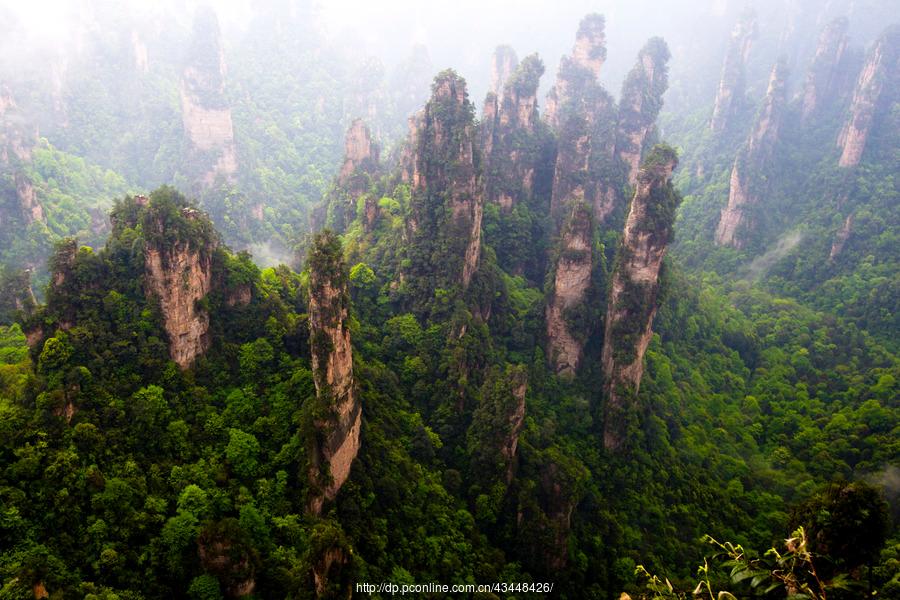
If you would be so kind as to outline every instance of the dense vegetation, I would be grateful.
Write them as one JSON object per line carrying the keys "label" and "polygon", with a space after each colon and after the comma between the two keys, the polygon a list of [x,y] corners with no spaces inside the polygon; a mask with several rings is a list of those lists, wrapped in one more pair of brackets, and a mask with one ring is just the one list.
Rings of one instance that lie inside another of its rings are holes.
{"label": "dense vegetation", "polygon": [[[128,141],[109,135],[121,118],[115,97],[86,100],[90,85],[72,92],[100,113],[91,136],[40,140],[25,173],[38,189],[47,220],[0,231],[0,319],[0,600],[69,597],[104,598],[344,597],[356,582],[425,583],[555,582],[554,597],[617,598],[622,591],[656,598],[715,597],[900,598],[897,467],[900,460],[900,397],[897,150],[898,104],[882,111],[858,170],[838,169],[832,139],[850,98],[810,125],[788,117],[765,204],[756,207],[753,236],[743,249],[715,247],[712,234],[728,188],[735,148],[753,120],[752,109],[740,106],[733,129],[715,137],[700,118],[669,116],[682,163],[672,186],[652,197],[643,234],[677,240],[662,269],[653,330],[623,452],[604,451],[601,355],[609,273],[628,256],[621,243],[625,205],[590,240],[594,271],[589,300],[566,318],[585,344],[582,365],[574,377],[557,377],[547,364],[545,316],[561,229],[549,209],[558,139],[583,133],[574,117],[556,134],[542,122],[528,135],[512,134],[501,149],[535,165],[533,187],[509,209],[485,202],[479,264],[469,283],[460,279],[471,221],[455,215],[471,184],[518,194],[509,161],[484,164],[477,142],[481,130],[461,77],[449,69],[438,75],[433,92],[450,85],[453,94],[432,97],[412,153],[425,185],[385,168],[358,199],[331,194],[348,204],[346,230],[304,239],[306,216],[338,162],[343,114],[335,97],[356,85],[379,97],[382,81],[353,81],[344,62],[288,35],[267,37],[277,15],[267,14],[252,25],[228,87],[242,164],[235,182],[203,191],[196,202],[165,185],[144,196],[126,195],[159,179],[191,185],[177,172],[178,152],[160,131],[141,129]],[[362,406],[361,446],[347,482],[321,515],[310,514],[308,499],[329,477],[310,483],[311,448],[328,418],[319,370],[334,347],[310,329],[310,293],[321,293],[323,279],[342,288],[337,308],[348,306],[355,391]],[[189,287],[200,270],[210,290],[184,310],[208,320],[209,348],[183,369],[172,359],[167,306],[158,296],[149,257],[159,252],[175,286]],[[175,58],[146,84],[159,93],[134,109],[160,115],[157,127],[171,129]],[[250,254],[229,249],[267,242],[282,249],[310,245],[304,268],[257,266]],[[393,133],[415,87],[397,76],[379,128]],[[533,55],[509,86],[524,95],[535,89],[544,65]],[[599,86],[589,94],[602,106],[599,137],[615,129],[615,103]],[[128,158],[158,133],[162,139],[151,174]],[[838,255],[830,256],[835,234],[852,213],[854,231]],[[47,273],[31,279],[43,303],[36,307],[23,270],[47,260]],[[586,164],[584,176],[599,182],[621,164]],[[13,203],[15,179],[3,172],[3,199]],[[265,197],[264,219],[250,222],[245,215]],[[77,113],[69,113],[74,130],[89,129]],[[648,163],[675,152],[657,145]],[[578,205],[590,223],[591,206]]]}

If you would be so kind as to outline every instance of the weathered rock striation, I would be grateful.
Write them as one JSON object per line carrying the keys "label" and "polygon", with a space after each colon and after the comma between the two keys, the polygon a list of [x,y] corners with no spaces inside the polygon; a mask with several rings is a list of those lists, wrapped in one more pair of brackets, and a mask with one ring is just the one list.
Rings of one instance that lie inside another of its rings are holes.
{"label": "weathered rock striation", "polygon": [[837,93],[836,84],[838,80],[838,71],[848,43],[847,31],[849,22],[847,18],[841,17],[830,22],[822,32],[819,38],[815,54],[807,74],[802,93],[801,108],[801,119],[807,119],[832,97]]}
{"label": "weathered rock striation", "polygon": [[465,81],[452,70],[446,70],[437,75],[432,86],[432,96],[424,110],[411,120],[410,137],[401,160],[402,177],[412,185],[412,196],[407,224],[408,236],[410,240],[410,284],[416,288],[412,291],[421,300],[432,297],[434,288],[467,288],[479,264],[481,248],[481,224],[483,213],[483,197],[479,177],[480,157],[477,146],[473,107],[468,98]]}
{"label": "weathered rock striation", "polygon": [[710,129],[715,132],[720,132],[727,128],[735,111],[743,99],[745,82],[745,66],[753,40],[756,35],[756,18],[754,13],[748,11],[740,19],[732,31],[724,61],[716,96],[713,113],[710,123]]}
{"label": "weathered rock striation", "polygon": [[722,210],[715,236],[716,244],[741,248],[745,244],[747,231],[752,225],[747,211],[752,207],[757,205],[767,191],[766,178],[778,138],[785,107],[785,90],[786,68],[780,60],[772,70],[765,99],[749,137],[737,156],[731,173],[728,204]]}
{"label": "weathered rock striation", "polygon": [[311,489],[309,499],[309,509],[312,514],[319,515],[326,500],[333,500],[349,476],[351,467],[360,447],[361,407],[354,385],[352,349],[349,328],[349,299],[347,270],[343,260],[340,242],[334,233],[328,230],[316,236],[308,259],[310,290],[309,311],[311,362],[316,390],[317,409],[313,416],[316,434],[311,442],[309,474]]}
{"label": "weathered rock striation", "polygon": [[560,110],[568,101],[572,93],[570,73],[576,69],[581,69],[587,72],[593,80],[597,80],[607,55],[605,33],[605,18],[599,14],[593,13],[586,16],[581,20],[576,36],[576,40],[571,56],[564,56],[561,60],[556,82],[549,92],[545,104],[544,118],[553,129],[557,129],[560,124],[559,116]]}
{"label": "weathered rock striation", "polygon": [[617,254],[608,301],[602,357],[605,405],[603,442],[606,449],[616,451],[623,447],[633,415],[633,407],[643,372],[643,358],[652,335],[652,322],[657,310],[660,270],[668,245],[672,241],[675,212],[680,199],[671,182],[672,172],[678,162],[673,148],[659,144],[649,152],[638,174],[637,186],[627,219],[621,244]]}
{"label": "weathered rock striation", "polygon": [[540,79],[544,71],[544,66],[538,55],[529,55],[506,79],[501,94],[489,93],[486,99],[482,122],[482,149],[485,197],[485,201],[499,204],[503,210],[509,211],[514,204],[528,200],[533,191],[534,181],[541,149],[541,139],[538,134],[539,120],[536,97]]}
{"label": "weathered rock striation", "polygon": [[191,45],[181,81],[181,101],[183,126],[189,149],[188,156],[189,168],[197,183],[204,188],[208,188],[221,176],[227,181],[234,181],[238,167],[231,112],[225,96],[224,86],[226,71],[217,17],[211,8],[200,8],[195,16]]}
{"label": "weathered rock striation", "polygon": [[[616,156],[628,166],[628,184],[635,185],[641,159],[645,149],[645,143],[654,127],[663,102],[663,96],[668,86],[668,61],[670,57],[668,46],[662,38],[654,37],[649,40],[639,53],[637,63],[624,82],[620,99],[616,140]],[[609,212],[613,207],[609,207],[602,212]]]}
{"label": "weathered rock striation", "polygon": [[865,63],[857,81],[848,119],[841,131],[837,143],[842,152],[838,163],[842,167],[853,167],[859,164],[867,142],[872,124],[880,107],[883,93],[887,89],[891,95],[897,94],[896,87],[900,70],[900,26],[893,26],[879,37],[866,59]]}
{"label": "weathered rock striation", "polygon": [[568,376],[574,375],[580,364],[583,350],[589,331],[584,330],[583,319],[577,318],[583,312],[591,282],[593,263],[592,251],[593,241],[593,229],[592,210],[583,202],[575,202],[562,234],[550,298],[545,313],[547,339],[547,353],[550,364],[557,374]]}

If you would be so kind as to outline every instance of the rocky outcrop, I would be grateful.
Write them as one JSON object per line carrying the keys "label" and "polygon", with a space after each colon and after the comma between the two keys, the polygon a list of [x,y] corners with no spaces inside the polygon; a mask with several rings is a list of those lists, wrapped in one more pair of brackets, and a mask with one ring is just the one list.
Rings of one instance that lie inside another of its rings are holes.
{"label": "rocky outcrop", "polygon": [[252,595],[256,586],[255,577],[258,559],[254,550],[246,541],[246,536],[237,520],[232,518],[208,524],[197,539],[198,553],[204,571],[215,576],[222,586],[227,598],[239,598]]}
{"label": "rocky outcrop", "polygon": [[514,204],[528,200],[533,192],[534,180],[541,151],[541,138],[537,131],[539,124],[536,96],[540,78],[544,71],[544,66],[538,55],[530,55],[508,76],[499,96],[493,92],[487,95],[482,121],[482,148],[485,194],[485,201],[499,204],[507,212]]}
{"label": "rocky outcrop", "polygon": [[181,81],[181,101],[183,126],[189,149],[188,154],[189,169],[197,182],[204,188],[208,188],[221,176],[227,181],[233,181],[237,171],[237,155],[235,145],[231,111],[226,100],[224,86],[226,70],[221,44],[219,26],[214,12],[209,8],[200,8],[195,17],[191,45]]}
{"label": "rocky outcrop", "polygon": [[767,190],[766,178],[778,138],[785,105],[785,89],[786,69],[783,62],[779,61],[772,70],[764,102],[748,139],[736,158],[731,174],[728,203],[722,210],[715,237],[716,243],[740,248],[744,245],[747,230],[752,226],[748,212],[751,207],[757,205]]}
{"label": "rocky outcrop", "polygon": [[[160,218],[148,221],[156,230],[151,233],[144,253],[145,267],[145,292],[158,300],[163,318],[163,325],[168,337],[170,357],[182,368],[188,368],[198,356],[206,352],[210,345],[209,328],[209,314],[197,304],[210,292],[212,284],[212,247],[201,247],[189,239],[180,239],[172,244],[152,241],[156,239],[165,239],[167,234],[165,222]],[[191,208],[181,208],[181,215],[188,220],[203,218],[199,212]]]}
{"label": "rocky outcrop", "polygon": [[503,477],[508,485],[512,481],[515,470],[519,437],[524,421],[526,408],[525,401],[528,384],[527,371],[524,366],[508,366],[503,370],[496,368],[490,370],[481,389],[481,397],[478,406],[474,412],[468,434],[468,444],[472,461],[471,465],[474,477],[488,487],[492,486]]}
{"label": "rocky outcrop", "polygon": [[811,116],[818,108],[836,94],[836,85],[838,78],[838,70],[847,47],[848,41],[847,31],[849,22],[847,18],[841,17],[830,22],[820,35],[814,57],[808,71],[802,93],[801,108],[801,118],[805,120]]}
{"label": "rocky outcrop", "polygon": [[325,501],[334,499],[349,476],[351,467],[360,447],[361,407],[355,388],[353,373],[353,360],[349,326],[349,298],[347,269],[343,261],[341,245],[335,234],[327,230],[315,237],[308,261],[310,294],[309,310],[311,362],[316,390],[317,409],[314,413],[316,435],[312,442],[309,472],[310,484],[309,511],[316,516],[320,514]]}
{"label": "rocky outcrop", "polygon": [[722,131],[728,126],[735,111],[743,100],[745,81],[745,66],[753,40],[756,35],[756,16],[751,12],[746,12],[735,26],[731,34],[726,53],[717,90],[712,118],[710,122],[710,129],[715,132]]}
{"label": "rocky outcrop", "polygon": [[592,211],[584,202],[575,202],[562,235],[553,281],[553,286],[545,314],[548,345],[547,353],[550,364],[557,374],[573,376],[581,361],[583,349],[588,333],[583,315],[591,282],[593,263],[592,257],[593,235]]}
{"label": "rocky outcrop", "polygon": [[483,212],[483,201],[478,174],[479,160],[477,149],[473,107],[468,98],[465,81],[451,69],[439,73],[432,86],[432,96],[425,108],[411,123],[411,133],[403,159],[402,176],[412,184],[411,208],[407,225],[411,246],[410,283],[416,288],[414,294],[424,301],[425,296],[430,298],[436,288],[467,288],[479,264],[481,248],[481,224]]}
{"label": "rocky outcrop", "polygon": [[617,255],[608,299],[602,360],[604,379],[604,447],[612,451],[619,450],[625,443],[643,371],[643,358],[652,334],[651,325],[657,309],[660,270],[668,245],[672,241],[675,212],[680,199],[671,182],[672,172],[677,163],[676,153],[669,146],[657,145],[650,151],[639,172],[636,189],[627,218],[622,241]]}
{"label": "rocky outcrop", "polygon": [[[637,63],[624,82],[620,99],[616,140],[616,156],[628,166],[628,184],[635,185],[641,159],[645,149],[645,142],[655,125],[656,120],[663,103],[663,96],[668,86],[668,69],[667,65],[670,55],[667,45],[663,39],[656,37],[649,40],[639,53]],[[608,214],[612,207],[600,211]]]}
{"label": "rocky outcrop", "polygon": [[560,122],[559,118],[561,108],[570,100],[573,90],[572,72],[583,71],[590,80],[597,80],[607,55],[605,33],[605,18],[599,14],[593,13],[584,17],[580,23],[576,36],[576,40],[571,56],[565,56],[561,60],[556,83],[550,90],[546,99],[544,116],[548,124],[554,129],[558,129]]}
{"label": "rocky outcrop", "polygon": [[848,120],[840,132],[838,142],[841,152],[839,163],[840,167],[854,167],[859,163],[865,148],[876,113],[880,107],[882,94],[886,88],[893,94],[900,67],[900,26],[894,26],[880,36],[867,57],[858,79],[850,109]]}
{"label": "rocky outcrop", "polygon": [[854,219],[853,214],[847,216],[842,226],[835,235],[831,248],[829,256],[829,261],[834,261],[841,253],[847,241],[850,237]]}

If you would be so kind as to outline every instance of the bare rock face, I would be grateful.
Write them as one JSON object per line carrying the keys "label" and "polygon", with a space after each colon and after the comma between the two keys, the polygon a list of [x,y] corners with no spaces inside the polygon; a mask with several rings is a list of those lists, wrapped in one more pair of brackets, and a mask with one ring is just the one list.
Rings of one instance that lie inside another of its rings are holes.
{"label": "bare rock face", "polygon": [[456,286],[466,289],[478,267],[481,249],[481,224],[483,213],[483,197],[478,174],[480,156],[478,152],[473,107],[468,98],[465,81],[452,70],[445,70],[437,75],[432,86],[432,95],[423,112],[413,120],[411,133],[403,163],[403,177],[412,184],[411,210],[407,226],[412,248],[410,283],[417,287],[417,295],[430,297],[436,287],[448,289]]}
{"label": "bare rock face", "polygon": [[188,158],[197,174],[197,179],[201,186],[209,188],[220,175],[228,181],[233,181],[237,171],[237,160],[231,112],[225,97],[224,85],[226,70],[221,45],[219,27],[215,14],[210,8],[200,8],[195,17],[191,47],[181,81],[181,98],[183,126],[190,150]]}
{"label": "bare rock face", "polygon": [[311,514],[320,515],[325,500],[333,500],[349,476],[351,467],[360,447],[361,407],[354,388],[352,347],[348,325],[349,307],[348,277],[339,240],[333,232],[326,231],[316,236],[309,258],[310,280],[309,318],[311,337],[312,357],[311,362],[317,394],[318,409],[314,424],[317,432],[312,447],[309,476],[312,490],[310,496],[309,507]]}
{"label": "bare rock face", "polygon": [[625,444],[633,404],[637,395],[643,371],[643,357],[652,335],[651,326],[656,312],[660,270],[668,244],[672,241],[675,212],[680,199],[671,182],[672,172],[677,163],[676,153],[670,147],[659,145],[650,151],[639,172],[636,190],[627,219],[622,241],[616,261],[608,302],[602,360],[606,403],[604,413],[604,445],[608,450],[617,451]]}
{"label": "bare rock face", "polygon": [[[379,147],[373,140],[369,128],[362,119],[355,119],[348,130],[345,137],[345,152],[344,161],[338,176],[338,183],[345,186],[352,187],[351,177],[359,170],[369,173],[373,171],[373,167],[377,166],[379,157]],[[362,194],[363,189],[356,194]]]}
{"label": "bare rock face", "polygon": [[645,147],[645,141],[654,126],[663,102],[662,98],[668,86],[668,72],[667,65],[670,55],[667,45],[663,39],[656,37],[649,40],[639,53],[637,63],[624,82],[620,100],[616,144],[616,155],[628,166],[628,183],[635,185],[640,163]]}
{"label": "bare rock face", "polygon": [[756,19],[754,14],[748,12],[743,15],[732,31],[723,65],[719,84],[717,90],[713,114],[710,124],[710,129],[715,132],[722,131],[727,127],[736,108],[736,103],[740,101],[744,94],[745,65],[753,40],[756,35]]}
{"label": "bare rock face", "polygon": [[147,73],[149,70],[149,65],[148,50],[145,42],[137,30],[132,30],[131,39],[133,58],[133,63],[136,70],[141,73]]}
{"label": "bare rock face", "polygon": [[591,283],[592,263],[593,226],[591,210],[584,202],[575,202],[563,233],[553,284],[552,294],[546,310],[546,326],[548,345],[548,359],[555,373],[572,377],[579,366],[588,331],[578,329],[578,309],[583,307]]}
{"label": "bare rock face", "polygon": [[823,31],[819,38],[815,54],[807,74],[802,94],[801,117],[807,120],[816,110],[820,106],[836,93],[835,85],[838,78],[837,72],[848,43],[847,31],[849,22],[844,16],[830,22]]}
{"label": "bare rock face", "polygon": [[[145,289],[147,294],[158,299],[162,311],[164,328],[168,336],[170,356],[181,368],[186,368],[210,347],[209,328],[209,315],[205,310],[198,308],[198,302],[207,296],[212,284],[211,248],[196,248],[187,240],[181,240],[171,245],[149,243],[145,250]],[[195,209],[184,208],[181,214],[189,220],[200,217]],[[158,235],[165,236],[165,224],[161,221],[156,221]]]}
{"label": "bare rock face", "polygon": [[586,77],[592,80],[597,80],[607,55],[605,33],[605,18],[599,14],[593,13],[584,17],[580,23],[572,55],[563,57],[561,61],[556,83],[548,94],[545,105],[544,117],[549,125],[555,130],[560,126],[559,111],[569,100],[572,90],[573,79],[572,75],[573,71],[582,73],[582,77]]}
{"label": "bare rock face", "polygon": [[485,194],[486,201],[499,204],[503,210],[508,211],[517,203],[525,201],[532,195],[535,173],[540,155],[540,140],[536,132],[538,117],[536,96],[540,78],[544,71],[544,66],[538,55],[529,55],[507,78],[501,94],[490,93],[486,99],[482,122],[482,148]]}
{"label": "bare rock face", "polygon": [[718,245],[728,245],[739,248],[745,244],[744,234],[751,225],[746,209],[757,204],[766,191],[765,179],[779,134],[785,103],[785,86],[786,70],[784,65],[780,60],[775,66],[771,74],[765,100],[748,139],[736,158],[731,174],[728,204],[723,208],[717,228],[715,239]]}
{"label": "bare rock face", "polygon": [[869,54],[859,76],[850,109],[849,117],[838,138],[838,145],[841,149],[840,167],[854,167],[859,163],[866,145],[874,118],[879,106],[886,82],[897,82],[900,69],[900,27],[894,26],[884,33],[876,42]]}
{"label": "bare rock face", "polygon": [[836,259],[841,253],[847,241],[850,237],[854,220],[854,216],[852,214],[847,216],[842,226],[837,232],[833,241],[829,256],[829,260],[832,261]]}
{"label": "bare rock face", "polygon": [[347,131],[345,138],[345,156],[340,170],[325,200],[327,213],[324,224],[338,232],[343,232],[350,224],[354,218],[358,198],[369,190],[372,180],[378,174],[380,150],[368,127],[362,119],[355,119]]}
{"label": "bare rock face", "polygon": [[199,557],[205,571],[215,576],[222,585],[228,598],[239,598],[251,595],[255,589],[256,558],[252,549],[246,542],[246,536],[235,519],[226,519],[221,521],[207,525],[201,533],[197,541]]}

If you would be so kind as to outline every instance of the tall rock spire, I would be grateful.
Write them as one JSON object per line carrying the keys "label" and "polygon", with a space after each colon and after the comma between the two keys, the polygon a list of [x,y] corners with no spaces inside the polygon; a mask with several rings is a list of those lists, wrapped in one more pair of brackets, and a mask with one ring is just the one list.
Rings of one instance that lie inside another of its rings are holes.
{"label": "tall rock spire", "polygon": [[208,189],[220,176],[230,182],[236,177],[237,161],[231,111],[226,99],[224,86],[226,70],[217,17],[211,8],[204,7],[197,10],[195,17],[188,59],[182,75],[181,90],[182,121],[189,148],[188,160],[190,174],[201,187]]}
{"label": "tall rock spire", "polygon": [[736,109],[743,98],[745,82],[745,65],[753,40],[756,35],[756,18],[754,12],[746,12],[740,19],[732,31],[724,61],[717,91],[710,129],[715,132],[720,132],[727,127]]}
{"label": "tall rock spire", "polygon": [[485,103],[486,107],[482,121],[482,148],[485,194],[485,201],[497,203],[505,210],[509,210],[514,204],[526,200],[532,194],[535,172],[541,149],[536,130],[539,125],[536,96],[540,78],[544,71],[544,66],[537,54],[529,56],[507,77],[500,96],[489,93]]}
{"label": "tall rock spire", "polygon": [[411,121],[411,129],[406,151],[401,159],[403,178],[412,184],[411,208],[407,227],[410,240],[410,281],[418,308],[423,308],[431,300],[435,289],[467,288],[479,264],[481,248],[481,224],[483,212],[483,200],[478,177],[479,158],[477,150],[474,110],[467,94],[465,81],[452,70],[446,70],[437,75],[432,86],[432,95],[424,110]]}
{"label": "tall rock spire", "polygon": [[578,85],[574,79],[585,78],[596,82],[606,58],[605,18],[599,14],[593,13],[583,17],[576,35],[576,40],[571,56],[564,56],[561,60],[556,83],[547,95],[544,116],[548,124],[554,129],[559,128],[559,111],[571,96],[573,85]]}
{"label": "tall rock spire", "polygon": [[616,143],[616,155],[628,166],[628,181],[631,186],[635,184],[646,140],[654,127],[663,102],[662,98],[668,86],[668,61],[670,57],[668,47],[662,38],[654,37],[649,40],[639,53],[637,63],[624,82],[620,99]]}
{"label": "tall rock spire", "polygon": [[836,92],[835,87],[838,69],[845,52],[848,42],[847,30],[849,25],[846,17],[840,17],[830,22],[821,33],[813,60],[808,70],[802,94],[801,107],[801,117],[806,120]]}
{"label": "tall rock spire", "polygon": [[317,405],[313,415],[316,434],[311,442],[309,510],[312,514],[319,515],[326,500],[333,500],[346,480],[360,447],[361,407],[354,385],[352,351],[349,328],[349,300],[347,268],[343,260],[340,242],[335,234],[327,230],[315,236],[308,262],[310,291],[309,312],[311,358]]}
{"label": "tall rock spire", "polygon": [[643,371],[643,358],[652,335],[651,325],[658,307],[659,275],[668,245],[672,240],[675,212],[680,199],[671,182],[672,173],[677,163],[676,153],[669,146],[657,145],[649,152],[640,169],[635,192],[616,259],[607,307],[602,363],[604,378],[604,446],[609,450],[618,451],[625,443]]}
{"label": "tall rock spire", "polygon": [[744,245],[746,230],[752,226],[747,210],[758,204],[761,197],[765,194],[767,175],[779,134],[785,105],[785,90],[786,68],[783,61],[778,61],[771,72],[765,100],[749,137],[735,160],[731,175],[728,203],[721,213],[715,238],[718,245],[728,245],[740,248]]}
{"label": "tall rock spire", "polygon": [[892,94],[897,94],[895,89],[900,75],[900,26],[893,26],[881,35],[868,55],[857,82],[848,119],[841,131],[838,140],[838,145],[841,150],[839,165],[843,167],[853,167],[859,163],[865,148],[875,116],[878,111],[882,96],[886,89]]}

